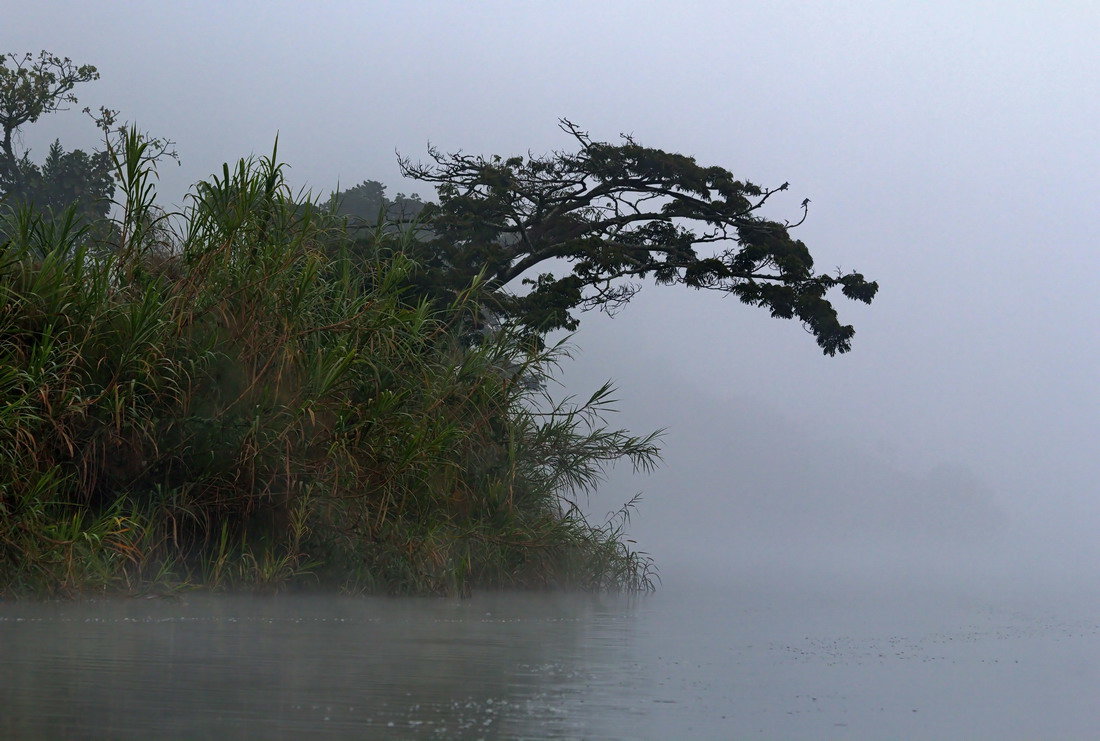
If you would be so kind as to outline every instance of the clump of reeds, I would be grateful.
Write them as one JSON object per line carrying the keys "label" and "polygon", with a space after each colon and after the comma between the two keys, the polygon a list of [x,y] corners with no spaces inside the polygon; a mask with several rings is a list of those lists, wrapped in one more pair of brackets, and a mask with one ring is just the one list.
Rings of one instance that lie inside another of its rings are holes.
{"label": "clump of reeds", "polygon": [[582,402],[556,402],[543,390],[562,348],[532,352],[504,329],[469,342],[470,318],[479,315],[476,284],[446,307],[418,300],[407,290],[416,268],[401,249],[412,233],[380,228],[367,248],[350,249],[346,231],[330,212],[290,189],[276,155],[242,161],[195,187],[183,213],[170,215],[155,208],[154,169],[141,136],[132,130],[115,158],[121,194],[114,223],[82,226],[69,214],[7,213],[0,231],[0,593],[72,593],[86,590],[311,585],[394,592],[463,592],[478,585],[650,589],[653,571],[648,558],[627,548],[620,519],[592,525],[573,499],[596,484],[605,465],[623,458],[644,469],[656,460],[654,440],[603,427],[609,388]]}

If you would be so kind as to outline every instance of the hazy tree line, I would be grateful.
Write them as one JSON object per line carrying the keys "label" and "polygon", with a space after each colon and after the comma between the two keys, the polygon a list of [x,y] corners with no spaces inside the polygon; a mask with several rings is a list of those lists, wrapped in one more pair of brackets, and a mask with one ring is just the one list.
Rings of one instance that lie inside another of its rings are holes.
{"label": "hazy tree line", "polygon": [[586,309],[620,309],[646,280],[723,292],[804,324],[827,355],[849,350],[854,330],[840,321],[827,292],[870,303],[878,287],[858,273],[817,274],[807,247],[789,233],[795,225],[762,217],[763,205],[788,186],[766,189],[686,156],[641,146],[628,136],[618,144],[596,141],[569,121],[560,122],[574,149],[539,157],[480,157],[431,151],[427,164],[403,160],[405,175],[436,186],[436,200],[387,193],[372,180],[314,202],[290,190],[277,155],[241,160],[193,187],[183,211],[162,210],[152,184],[156,169],[171,154],[170,143],[115,124],[114,111],[88,112],[105,137],[101,151],[67,151],[56,141],[39,165],[18,145],[20,129],[77,101],[72,89],[99,76],[96,68],[44,53],[0,59],[0,240],[0,516],[0,592],[331,584],[347,589],[461,592],[478,585],[647,589],[652,586],[652,564],[622,537],[632,502],[608,522],[590,523],[579,500],[616,460],[646,469],[657,460],[656,436],[635,436],[604,424],[610,386],[582,399],[554,397],[553,374],[564,348],[546,339],[553,330],[573,329]]}

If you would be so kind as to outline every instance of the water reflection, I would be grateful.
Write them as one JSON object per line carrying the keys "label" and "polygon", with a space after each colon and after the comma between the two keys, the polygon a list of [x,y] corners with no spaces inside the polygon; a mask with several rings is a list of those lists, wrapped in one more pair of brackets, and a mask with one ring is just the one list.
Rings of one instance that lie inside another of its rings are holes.
{"label": "water reflection", "polygon": [[630,688],[631,682],[616,669],[631,638],[634,605],[628,599],[557,595],[495,595],[462,601],[289,597],[259,599],[236,597],[189,597],[181,603],[140,600],[117,600],[75,604],[6,604],[0,617],[0,651],[5,665],[0,733],[4,738],[101,735],[109,737],[298,736],[303,735],[464,738],[577,737],[591,723],[583,707],[593,697]]}
{"label": "water reflection", "polygon": [[1058,599],[1010,603],[961,591],[955,594],[827,588],[771,590],[758,587],[681,593],[671,588],[647,598],[549,594],[495,594],[467,600],[190,596],[183,601],[113,600],[77,603],[0,603],[0,738],[212,738],[791,738],[1096,737],[1100,727],[1091,692],[1100,680],[1100,617],[1089,603],[1070,608]]}

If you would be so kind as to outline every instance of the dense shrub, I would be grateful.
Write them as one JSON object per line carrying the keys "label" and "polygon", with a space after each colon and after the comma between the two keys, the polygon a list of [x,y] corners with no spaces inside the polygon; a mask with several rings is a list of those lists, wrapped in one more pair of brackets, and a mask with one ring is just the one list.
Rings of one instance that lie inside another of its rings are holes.
{"label": "dense shrub", "polygon": [[154,206],[153,170],[140,135],[130,132],[123,150],[114,154],[121,195],[115,223],[99,225],[22,210],[6,214],[0,247],[0,594],[243,586],[331,585],[354,590],[456,593],[481,585],[649,589],[651,564],[622,540],[622,519],[592,525],[574,502],[599,480],[603,466],[622,458],[646,468],[657,458],[653,436],[639,438],[603,426],[608,387],[586,401],[555,401],[547,391],[562,348],[533,352],[502,327],[471,342],[469,318],[480,316],[476,283],[446,306],[416,302],[406,288],[417,267],[405,255],[400,231],[382,228],[352,251],[336,215],[289,189],[276,156],[243,161],[195,187],[182,214],[166,215]]}

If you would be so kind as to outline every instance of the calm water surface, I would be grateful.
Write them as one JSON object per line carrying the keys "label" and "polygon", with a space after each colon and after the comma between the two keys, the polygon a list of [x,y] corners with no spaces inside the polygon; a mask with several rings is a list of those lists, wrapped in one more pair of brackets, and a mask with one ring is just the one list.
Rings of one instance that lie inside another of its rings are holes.
{"label": "calm water surface", "polygon": [[719,591],[670,587],[646,598],[545,594],[492,594],[466,600],[189,596],[180,601],[130,599],[74,603],[0,603],[0,738],[427,738],[672,739],[1091,738],[1100,737],[1100,613],[1083,604],[979,598],[967,593],[847,588],[784,589],[740,586]]}

